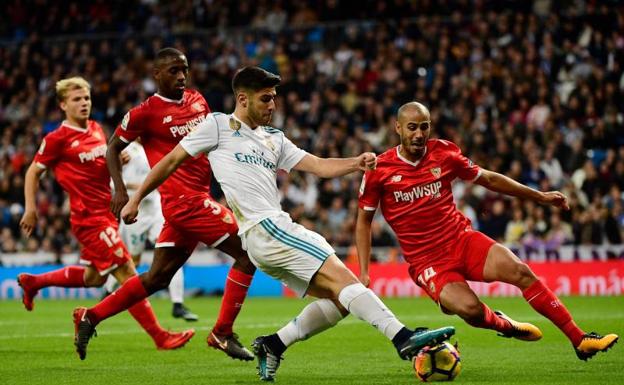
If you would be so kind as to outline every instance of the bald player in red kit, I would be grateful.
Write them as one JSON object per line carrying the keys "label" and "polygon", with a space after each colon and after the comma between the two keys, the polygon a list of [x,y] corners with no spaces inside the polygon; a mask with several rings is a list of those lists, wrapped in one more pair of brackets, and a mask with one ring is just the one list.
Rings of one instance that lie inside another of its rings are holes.
{"label": "bald player in red kit", "polygon": [[605,351],[617,342],[618,336],[614,334],[602,336],[594,332],[586,333],[577,326],[565,306],[547,286],[535,276],[531,269],[507,248],[472,228],[471,223],[454,205],[451,182],[458,178],[481,185],[492,191],[569,210],[566,196],[557,191],[539,192],[498,173],[481,168],[465,157],[456,145],[446,140],[430,139],[431,125],[429,110],[419,102],[410,102],[399,108],[396,129],[402,143],[380,155],[376,170],[366,171],[360,189],[359,208],[356,226],[356,243],[360,264],[360,279],[366,286],[370,282],[369,269],[371,246],[371,222],[378,206],[397,236],[412,278],[447,314],[457,314],[472,326],[496,330],[502,336],[528,341],[539,340],[543,335],[535,325],[515,321],[501,312],[495,312],[478,299],[465,280],[488,282],[501,281],[518,287],[529,304],[558,327],[570,340],[579,359],[586,360],[598,352]]}
{"label": "bald player in red kit", "polygon": [[[35,296],[40,289],[51,286],[70,287],[90,287],[103,285],[109,273],[114,275],[119,282],[124,282],[137,274],[129,254],[118,233],[118,223],[108,208],[111,197],[110,178],[106,165],[105,157],[107,146],[104,131],[98,123],[89,119],[91,107],[90,84],[80,76],[57,81],[56,91],[60,106],[65,114],[65,119],[57,129],[46,136],[26,174],[25,189],[26,207],[20,225],[26,236],[30,236],[37,223],[36,194],[40,177],[48,169],[53,171],[58,182],[69,195],[70,203],[70,221],[72,230],[81,245],[80,261],[84,266],[70,266],[40,275],[20,274],[17,281],[23,290],[23,302],[26,310],[33,311]],[[128,309],[131,314],[153,339],[158,349],[173,349],[183,346],[195,334],[193,329],[180,333],[171,333],[160,326],[148,301],[144,299]],[[81,315],[74,313],[75,322]],[[84,355],[79,354],[80,358],[84,360]]]}

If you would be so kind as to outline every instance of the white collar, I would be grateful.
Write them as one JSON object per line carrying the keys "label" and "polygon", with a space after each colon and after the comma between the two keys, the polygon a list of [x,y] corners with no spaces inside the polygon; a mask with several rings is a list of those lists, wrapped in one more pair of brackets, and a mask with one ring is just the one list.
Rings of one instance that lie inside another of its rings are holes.
{"label": "white collar", "polygon": [[399,159],[413,166],[417,166],[421,161],[423,159],[427,152],[427,148],[425,145],[425,151],[423,155],[418,161],[414,162],[411,161],[407,159],[401,155],[400,150],[401,145],[398,145],[396,148],[396,152]]}
{"label": "white collar", "polygon": [[84,133],[88,131],[88,121],[87,123],[87,127],[85,128],[80,127],[71,125],[65,120],[63,120],[62,125],[76,131],[82,132]]}
{"label": "white collar", "polygon": [[184,99],[184,93],[182,98],[178,100],[172,99],[167,98],[157,93],[155,93],[154,96],[155,96],[166,102],[172,103],[179,104],[183,103]]}

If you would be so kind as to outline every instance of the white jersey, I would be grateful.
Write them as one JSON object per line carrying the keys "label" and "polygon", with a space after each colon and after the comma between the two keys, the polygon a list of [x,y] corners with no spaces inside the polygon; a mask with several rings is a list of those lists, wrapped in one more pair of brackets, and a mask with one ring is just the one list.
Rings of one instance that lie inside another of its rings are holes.
{"label": "white jersey", "polygon": [[[142,184],[150,171],[150,167],[144,149],[140,143],[133,141],[123,150],[128,153],[130,159],[127,164],[123,165],[122,172],[122,177],[127,187],[128,195],[131,196],[135,193],[137,188]],[[141,201],[140,210],[144,216],[162,216],[161,210],[160,195],[156,189]]]}
{"label": "white jersey", "polygon": [[179,143],[192,156],[207,152],[215,178],[220,184],[229,205],[236,217],[240,236],[252,227],[267,218],[282,214],[276,179],[278,169],[289,171],[308,153],[294,145],[280,130],[263,125],[252,129],[232,114],[212,113]]}

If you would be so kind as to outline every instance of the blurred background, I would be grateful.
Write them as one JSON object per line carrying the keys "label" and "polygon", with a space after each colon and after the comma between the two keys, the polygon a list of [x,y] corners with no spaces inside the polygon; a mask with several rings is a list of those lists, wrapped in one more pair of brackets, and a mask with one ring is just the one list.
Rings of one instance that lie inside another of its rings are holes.
{"label": "blurred background", "polygon": [[[624,213],[624,6],[618,1],[496,1],[358,0],[281,1],[159,0],[87,1],[5,0],[0,18],[0,230],[1,264],[60,263],[66,255],[77,257],[78,245],[69,230],[67,197],[50,174],[43,178],[38,196],[39,225],[31,239],[22,238],[18,225],[24,206],[24,175],[43,136],[57,127],[63,118],[53,95],[55,81],[73,75],[82,75],[92,84],[93,116],[111,134],[125,113],[157,90],[151,77],[152,57],[158,49],[171,45],[186,53],[191,66],[190,87],[200,90],[214,111],[232,112],[234,104],[230,87],[231,75],[242,65],[258,65],[282,77],[273,123],[303,149],[323,157],[349,157],[364,151],[383,152],[399,143],[393,129],[397,107],[414,99],[430,107],[434,137],[452,140],[478,165],[504,174],[539,190],[559,189],[569,196],[572,210],[566,212],[489,193],[478,186],[457,182],[454,187],[457,206],[472,220],[474,227],[515,249],[523,259],[623,259]],[[326,181],[296,172],[279,178],[283,206],[293,219],[322,234],[346,261],[355,261],[353,234],[361,173]],[[396,238],[380,216],[373,224],[374,257],[383,262],[401,261]],[[222,197],[217,185],[213,186],[214,195]]]}

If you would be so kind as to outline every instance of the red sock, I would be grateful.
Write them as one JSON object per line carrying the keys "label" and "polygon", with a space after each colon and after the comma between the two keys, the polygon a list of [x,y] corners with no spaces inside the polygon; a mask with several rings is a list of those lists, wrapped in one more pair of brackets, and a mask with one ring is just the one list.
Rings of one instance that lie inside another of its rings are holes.
{"label": "red sock", "polygon": [[523,296],[532,307],[538,312],[547,318],[557,326],[569,339],[576,348],[583,338],[584,333],[575,323],[566,307],[549,288],[545,286],[541,280],[537,280],[533,284],[523,291]]}
{"label": "red sock", "polygon": [[158,345],[160,335],[162,337],[164,331],[157,320],[150,303],[147,299],[143,299],[128,309],[129,312],[133,317],[143,328],[152,338]]}
{"label": "red sock", "polygon": [[466,321],[469,325],[481,328],[492,329],[503,333],[511,330],[511,324],[505,319],[501,318],[492,311],[486,304],[482,303],[482,306],[484,311],[484,315],[483,319],[477,322],[472,322]]}
{"label": "red sock", "polygon": [[143,286],[141,281],[138,275],[130,278],[117,290],[93,307],[89,309],[87,314],[91,322],[96,325],[103,320],[130,308],[138,302],[148,297],[148,294]]}
{"label": "red sock", "polygon": [[40,289],[44,287],[54,286],[63,287],[85,287],[84,279],[85,267],[83,266],[69,266],[60,269],[34,276],[35,278],[34,282],[37,289]]}
{"label": "red sock", "polygon": [[240,311],[253,277],[254,276],[242,272],[233,268],[231,268],[227,277],[219,315],[218,319],[213,329],[215,333],[223,335],[229,335],[233,333],[233,324]]}

